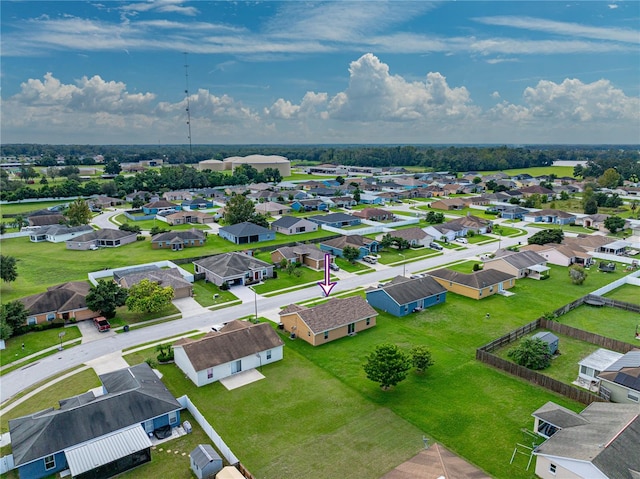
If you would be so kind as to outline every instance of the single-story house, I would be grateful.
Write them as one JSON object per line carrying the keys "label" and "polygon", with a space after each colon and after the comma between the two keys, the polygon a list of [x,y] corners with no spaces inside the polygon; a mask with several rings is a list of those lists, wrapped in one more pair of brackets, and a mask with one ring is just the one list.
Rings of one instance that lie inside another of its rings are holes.
{"label": "single-story house", "polygon": [[212,256],[202,259],[194,261],[194,270],[196,274],[204,273],[206,280],[219,286],[226,282],[231,286],[235,284],[239,284],[244,285],[259,282],[264,279],[273,277],[273,265],[243,253],[235,252],[231,252]]}
{"label": "single-story house", "polygon": [[539,280],[546,279],[549,275],[550,268],[546,266],[547,260],[542,256],[533,251],[528,250],[516,252],[508,250],[500,250],[496,253],[496,257],[485,261],[484,266],[485,270],[491,269],[498,270],[508,273],[514,276],[518,279],[526,278],[526,277]]}
{"label": "single-story house", "polygon": [[294,246],[284,246],[277,249],[271,253],[271,259],[273,263],[277,265],[284,259],[292,263],[298,262],[315,270],[320,270],[324,269],[325,263],[325,257],[326,253],[318,248],[317,246],[309,244],[298,244]]}
{"label": "single-story house", "polygon": [[83,225],[71,227],[64,225],[55,224],[57,225],[42,226],[33,231],[30,232],[29,237],[31,242],[40,242],[47,241],[57,243],[69,240],[94,231],[92,227],[88,225]]}
{"label": "single-story house", "polygon": [[556,335],[548,331],[542,331],[533,335],[531,339],[539,339],[547,345],[549,352],[549,354],[553,355],[558,351],[559,339]]}
{"label": "single-story house", "polygon": [[180,211],[159,217],[170,225],[191,224],[210,224],[215,222],[215,216],[199,211]]}
{"label": "single-story house", "polygon": [[546,202],[551,201],[555,196],[554,191],[548,188],[538,185],[533,185],[525,187],[519,189],[520,192],[525,199],[535,194],[541,195]]}
{"label": "single-story house", "polygon": [[471,231],[477,234],[483,234],[491,232],[492,226],[492,221],[485,219],[469,214],[467,215],[445,223],[445,226],[451,228],[452,224],[457,225],[463,226],[466,230],[465,234]]}
{"label": "single-story house", "polygon": [[360,332],[375,326],[377,313],[360,295],[344,298],[331,298],[326,302],[313,307],[307,307],[295,304],[291,304],[280,311],[280,321],[286,331],[290,333],[292,338],[297,337],[314,346],[320,345],[347,336],[352,336]]}
{"label": "single-story house", "polygon": [[593,402],[577,415],[565,413],[561,415],[558,411],[559,406],[552,403],[542,407],[546,409],[542,414],[565,422],[564,427],[558,429],[544,442],[532,451],[536,458],[535,474],[542,479],[570,478],[575,479],[634,479],[640,470],[640,455],[637,448],[640,443],[640,418],[637,405],[600,402]]}
{"label": "single-story house", "polygon": [[599,392],[600,396],[613,402],[622,403],[629,403],[636,404],[640,403],[640,349],[635,349],[626,353],[619,359],[604,369],[598,376],[600,383],[600,388]]}
{"label": "single-story house", "polygon": [[593,258],[586,249],[576,244],[561,244],[549,243],[544,245],[531,244],[522,247],[520,251],[533,251],[546,259],[547,263],[563,266],[569,266],[573,264],[578,264],[588,267],[595,263]]}
{"label": "single-story house", "polygon": [[189,199],[184,199],[181,203],[182,210],[183,209],[192,211],[196,210],[201,209],[213,208],[213,202],[211,199],[207,199],[200,197]]}
{"label": "single-story house", "polygon": [[436,240],[441,241],[450,242],[454,241],[456,237],[465,237],[468,231],[466,227],[458,223],[448,222],[447,223],[431,225],[423,228],[425,232]]}
{"label": "single-story house", "polygon": [[178,201],[191,200],[194,196],[192,192],[184,190],[177,191],[169,191],[162,194],[162,198],[167,201],[173,202],[174,201]]}
{"label": "single-story house", "polygon": [[163,287],[171,286],[174,292],[174,299],[180,299],[192,296],[193,285],[184,278],[176,268],[162,269],[156,267],[152,267],[141,271],[137,269],[114,272],[114,279],[122,288],[129,288],[143,280],[147,279],[158,284]]}
{"label": "single-story house", "polygon": [[318,210],[323,211],[328,210],[328,206],[323,200],[315,198],[307,199],[294,200],[291,205],[291,209],[297,212],[304,211],[311,211]]}
{"label": "single-story house", "polygon": [[329,198],[330,201],[337,207],[343,208],[348,207],[352,207],[358,204],[357,203],[351,196],[334,196]]}
{"label": "single-story house", "polygon": [[377,208],[365,208],[358,211],[353,211],[353,216],[363,219],[371,221],[389,221],[394,219],[394,214],[391,212],[383,209]]}
{"label": "single-story house", "polygon": [[526,214],[530,211],[518,206],[513,205],[511,206],[505,206],[502,208],[495,207],[496,210],[500,211],[500,217],[505,219],[518,220],[522,220]]}
{"label": "single-story house", "polygon": [[623,255],[629,247],[630,243],[624,240],[617,240],[612,242],[605,245],[601,246],[600,251],[604,253],[616,255]]}
{"label": "single-story house", "polygon": [[175,363],[192,381],[198,387],[218,381],[234,374],[278,361],[283,358],[283,342],[270,323],[261,323],[255,324],[245,321],[233,320],[218,331],[209,332],[206,336],[196,340],[188,338],[181,339],[173,345]]}
{"label": "single-story house", "polygon": [[464,209],[467,205],[461,198],[443,198],[445,199],[438,200],[431,202],[429,206],[434,209],[447,210],[460,210]]}
{"label": "single-story house", "polygon": [[89,204],[99,208],[111,207],[125,203],[121,198],[115,198],[103,195],[98,195],[100,196],[93,197],[88,200]]}
{"label": "single-story house", "polygon": [[308,220],[318,224],[318,225],[322,226],[324,225],[336,228],[341,228],[345,227],[354,226],[361,224],[361,218],[351,215],[343,213],[332,213],[324,215],[315,215],[307,218]]}
{"label": "single-story house", "polygon": [[89,310],[86,304],[86,297],[90,290],[90,283],[80,281],[78,282],[69,282],[49,287],[46,292],[41,293],[21,298],[18,300],[24,305],[28,312],[27,324],[32,325],[59,320],[67,321],[71,319],[80,320],[90,319],[99,316],[97,312]]}
{"label": "single-story house", "polygon": [[527,222],[540,223],[546,223],[563,225],[575,223],[576,217],[575,215],[559,210],[549,209],[544,209],[534,212],[530,211],[523,216],[523,220]]}
{"label": "single-story house", "polygon": [[211,445],[207,444],[200,444],[189,453],[191,469],[198,479],[206,479],[214,477],[223,467],[223,460]]}
{"label": "single-story house", "polygon": [[113,229],[100,229],[102,230],[93,231],[66,241],[66,248],[73,250],[88,250],[97,247],[117,247],[135,242],[138,234],[128,231]]}
{"label": "single-story house", "polygon": [[275,240],[276,236],[276,232],[250,222],[244,222],[219,228],[219,236],[235,244],[246,244],[266,241]]}
{"label": "single-story house", "polygon": [[379,244],[378,241],[367,238],[361,235],[344,235],[339,237],[322,241],[320,244],[320,249],[336,256],[343,256],[343,249],[348,246],[356,248],[359,252],[358,260],[373,253],[377,253]]}
{"label": "single-story house", "polygon": [[125,201],[130,203],[138,199],[145,201],[151,202],[155,202],[160,200],[159,195],[152,193],[148,191],[135,191],[130,193],[125,196]]}
{"label": "single-story house", "polygon": [[204,232],[200,230],[192,229],[191,230],[179,231],[171,231],[154,235],[151,239],[152,249],[170,249],[174,251],[179,251],[188,247],[196,247],[203,246],[206,241],[206,236]]}
{"label": "single-story house", "polygon": [[290,216],[282,216],[282,217],[272,222],[270,226],[273,231],[287,235],[299,234],[309,232],[315,232],[318,228],[318,224],[308,220],[306,218],[302,218]]}
{"label": "single-story house", "polygon": [[46,210],[42,210],[48,212],[41,214],[35,213],[26,218],[29,226],[45,226],[64,224],[67,220],[65,216],[59,213]]}
{"label": "single-story house", "polygon": [[482,270],[467,274],[443,268],[427,273],[431,276],[450,292],[463,295],[475,299],[481,299],[501,292],[511,288],[515,285],[516,279],[514,275],[497,270]]}
{"label": "single-story house", "polygon": [[69,470],[68,475],[75,478],[108,478],[147,462],[151,460],[151,442],[148,435],[165,426],[179,426],[182,407],[147,364],[140,364],[101,375],[103,394],[96,396],[92,391],[59,401],[59,409],[52,408],[9,421],[9,426],[14,463],[21,479],[39,479]]}
{"label": "single-story house", "polygon": [[402,276],[398,276],[388,283],[382,286],[375,288],[371,288],[366,291],[366,299],[369,304],[374,307],[390,313],[396,316],[401,317],[434,305],[444,303],[446,299],[446,289],[433,278],[428,276],[414,279],[410,279]]}
{"label": "single-story house", "polygon": [[624,356],[620,353],[602,348],[600,348],[590,354],[578,363],[579,367],[578,378],[579,381],[587,382],[589,384],[598,382],[597,378],[600,373],[605,370]]}
{"label": "single-story house", "polygon": [[159,200],[157,201],[148,203],[142,206],[143,213],[147,215],[152,215],[157,214],[162,211],[171,210],[179,211],[182,209],[181,205],[176,204],[163,200]]}
{"label": "single-story house", "polygon": [[400,238],[408,242],[412,247],[416,247],[427,246],[432,242],[434,238],[423,230],[424,229],[418,227],[409,228],[396,230],[390,233],[392,237]]}
{"label": "single-story house", "polygon": [[385,198],[381,197],[377,195],[366,193],[361,193],[360,198],[360,203],[365,204],[372,204],[381,205],[385,203],[386,202]]}
{"label": "single-story house", "polygon": [[278,202],[268,201],[269,202],[259,203],[255,206],[255,211],[258,213],[268,215],[282,215],[290,212],[292,208],[290,206],[279,203]]}

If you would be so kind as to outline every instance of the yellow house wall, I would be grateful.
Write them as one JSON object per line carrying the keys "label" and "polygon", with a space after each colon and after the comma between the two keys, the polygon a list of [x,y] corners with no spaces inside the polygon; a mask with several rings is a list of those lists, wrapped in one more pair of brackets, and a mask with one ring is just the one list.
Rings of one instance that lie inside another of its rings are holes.
{"label": "yellow house wall", "polygon": [[[284,330],[290,333],[295,332],[296,336],[314,346],[321,345],[348,335],[348,325],[343,326],[335,329],[329,330],[329,335],[328,339],[324,340],[324,332],[315,335],[300,318],[297,314],[293,313],[292,314],[280,316],[280,320],[284,326]],[[376,326],[376,317],[372,317],[368,326],[365,319],[355,322],[355,332],[357,333]]]}

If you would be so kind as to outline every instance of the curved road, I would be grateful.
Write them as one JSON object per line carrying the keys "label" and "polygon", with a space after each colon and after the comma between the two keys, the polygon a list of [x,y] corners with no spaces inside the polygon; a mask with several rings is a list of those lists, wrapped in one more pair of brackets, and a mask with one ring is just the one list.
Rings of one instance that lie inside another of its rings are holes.
{"label": "curved road", "polygon": [[[212,326],[221,324],[237,318],[254,314],[255,305],[251,302],[156,325],[133,330],[127,333],[118,334],[100,339],[64,350],[6,374],[1,379],[0,403],[3,403],[18,393],[59,373],[87,362],[137,345],[179,335],[195,329],[207,329]],[[472,245],[460,251],[445,251],[446,254],[406,264],[406,274],[431,268],[447,263],[494,251],[497,245],[493,242],[482,246]],[[338,281],[332,293],[334,293],[372,284],[403,274],[405,267],[401,265],[383,269],[363,275],[355,275]],[[282,305],[295,303],[321,297],[320,287],[311,287],[305,289],[268,298],[257,299],[258,312],[280,309]],[[501,247],[513,246],[527,237],[519,236],[514,238],[502,238]],[[534,229],[527,234],[538,231]]]}

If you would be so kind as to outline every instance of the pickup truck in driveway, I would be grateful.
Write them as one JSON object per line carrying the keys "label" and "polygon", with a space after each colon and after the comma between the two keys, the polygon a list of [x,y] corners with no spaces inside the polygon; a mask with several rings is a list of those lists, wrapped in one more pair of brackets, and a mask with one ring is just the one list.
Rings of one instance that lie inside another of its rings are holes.
{"label": "pickup truck in driveway", "polygon": [[99,317],[94,318],[94,323],[97,328],[99,332],[104,332],[110,330],[110,324],[106,318],[101,316]]}

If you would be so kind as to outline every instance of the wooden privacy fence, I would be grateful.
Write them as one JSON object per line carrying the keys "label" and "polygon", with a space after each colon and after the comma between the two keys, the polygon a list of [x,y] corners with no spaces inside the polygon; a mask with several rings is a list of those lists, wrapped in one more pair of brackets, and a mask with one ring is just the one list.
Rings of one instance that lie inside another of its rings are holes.
{"label": "wooden privacy fence", "polygon": [[[524,336],[538,329],[546,329],[623,354],[635,348],[633,344],[603,336],[566,325],[545,317],[541,317],[490,342],[476,350],[476,359],[487,364],[550,390],[587,405],[595,401],[605,401],[598,396],[588,391],[561,382],[536,371],[524,367],[495,355],[491,352],[504,346],[512,343]],[[587,295],[558,309],[553,313],[556,318],[563,315],[588,301],[598,302],[606,306],[640,313],[640,306],[633,304],[593,295]]]}

